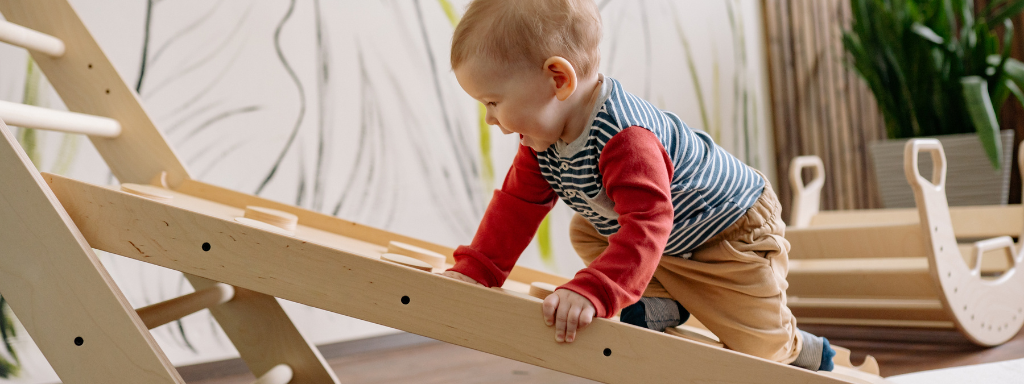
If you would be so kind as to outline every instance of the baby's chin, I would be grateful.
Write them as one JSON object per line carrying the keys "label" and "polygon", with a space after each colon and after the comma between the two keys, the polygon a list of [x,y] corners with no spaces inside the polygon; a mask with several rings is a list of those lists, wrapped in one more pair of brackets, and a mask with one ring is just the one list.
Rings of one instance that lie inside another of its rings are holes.
{"label": "baby's chin", "polygon": [[520,140],[521,145],[527,146],[529,147],[537,152],[543,152],[547,150],[553,143],[544,144],[534,139],[525,136]]}

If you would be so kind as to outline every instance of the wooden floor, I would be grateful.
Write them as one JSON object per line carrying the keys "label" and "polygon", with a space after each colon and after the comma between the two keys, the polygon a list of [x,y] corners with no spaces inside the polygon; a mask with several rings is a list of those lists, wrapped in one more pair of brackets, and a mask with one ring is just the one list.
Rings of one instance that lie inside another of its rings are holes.
{"label": "wooden floor", "polygon": [[[394,383],[594,383],[594,382],[465,348],[408,334],[401,334],[322,347],[321,351],[343,384]],[[828,337],[831,343],[853,349],[854,364],[860,364],[865,354],[871,354],[878,359],[883,377],[940,368],[1024,358],[1024,333],[1019,334],[1010,342],[995,348],[981,348],[972,344],[955,331],[907,330],[803,325],[803,330]],[[180,368],[183,377],[189,384],[250,384],[254,378],[238,360]]]}

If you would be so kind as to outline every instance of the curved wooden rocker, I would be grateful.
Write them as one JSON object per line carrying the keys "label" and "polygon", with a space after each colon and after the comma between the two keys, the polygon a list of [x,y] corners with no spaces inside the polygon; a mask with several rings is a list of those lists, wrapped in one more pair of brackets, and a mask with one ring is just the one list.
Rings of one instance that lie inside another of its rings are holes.
{"label": "curved wooden rocker", "polygon": [[[941,144],[935,139],[914,139],[905,148],[905,174],[914,192],[917,209],[860,211],[818,212],[818,196],[825,174],[819,159],[809,157],[795,158],[790,176],[794,184],[793,225],[785,234],[791,245],[789,283],[789,304],[801,323],[911,327],[956,328],[974,343],[984,346],[1000,345],[1016,335],[1024,323],[1024,275],[1016,270],[1024,259],[1000,222],[1015,220],[1011,230],[1019,229],[1024,219],[1019,207],[965,207],[949,209],[945,196],[946,162]],[[918,152],[930,152],[934,168],[930,180],[918,173]],[[980,235],[995,234],[999,237],[958,245],[956,232],[962,229],[960,238],[976,238]],[[800,178],[800,169],[811,166],[817,170],[815,178],[805,186]],[[991,263],[986,260],[1002,249],[1004,263]]]}

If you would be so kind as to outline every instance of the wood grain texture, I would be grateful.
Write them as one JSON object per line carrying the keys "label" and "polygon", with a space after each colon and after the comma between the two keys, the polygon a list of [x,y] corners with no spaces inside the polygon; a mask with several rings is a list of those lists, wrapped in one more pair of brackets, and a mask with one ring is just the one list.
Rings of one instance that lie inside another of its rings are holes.
{"label": "wood grain texture", "polygon": [[93,251],[40,176],[5,125],[0,121],[0,242],[0,291],[57,374],[66,383],[184,383],[141,321],[100,263]]}
{"label": "wood grain texture", "polygon": [[[379,229],[320,213],[200,182],[193,180],[187,180],[174,190],[184,194],[194,202],[210,209],[221,209],[218,205],[242,209],[248,205],[262,206],[294,214],[298,217],[301,227],[307,228],[309,236],[320,234],[322,238],[330,237],[337,241],[359,242],[359,247],[376,256],[387,251],[388,244],[392,241],[396,241],[422,248],[445,255],[447,263],[454,264],[452,255],[454,249],[407,236]],[[527,283],[538,281],[558,286],[569,282],[568,278],[529,268],[516,266],[508,277],[515,281]]]}
{"label": "wood grain texture", "polygon": [[[618,383],[647,382],[677,382],[681,376],[696,382],[719,383],[763,382],[818,383],[843,382],[822,375],[599,318],[572,344],[556,344],[552,330],[540,320],[540,300],[472,285],[317,244],[301,239],[301,225],[295,238],[242,226],[234,222],[52,175],[45,176],[75,221],[115,223],[107,228],[87,230],[83,233],[93,246],[136,259],[259,292],[498,355],[600,381]],[[202,251],[202,243],[211,243],[210,251]],[[187,201],[176,197],[174,205]]]}
{"label": "wood grain texture", "polygon": [[114,119],[121,123],[122,129],[121,135],[113,139],[90,137],[90,139],[120,182],[145,184],[162,171],[166,171],[170,185],[176,185],[189,178],[189,173],[140,103],[138,96],[124,81],[66,0],[0,0],[0,12],[9,21],[61,39],[67,47],[63,56],[56,58],[37,52],[30,53],[70,111]]}

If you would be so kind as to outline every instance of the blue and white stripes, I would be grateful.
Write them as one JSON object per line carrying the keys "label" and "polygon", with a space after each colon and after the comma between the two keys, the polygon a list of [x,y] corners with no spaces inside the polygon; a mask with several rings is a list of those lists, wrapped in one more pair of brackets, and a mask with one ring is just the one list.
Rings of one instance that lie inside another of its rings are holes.
{"label": "blue and white stripes", "polygon": [[542,174],[563,201],[590,221],[602,235],[609,236],[620,229],[613,203],[606,194],[598,168],[600,155],[605,145],[614,135],[631,126],[638,126],[650,130],[658,137],[673,163],[674,173],[671,183],[671,193],[675,213],[674,226],[664,253],[668,255],[683,256],[739,219],[761,195],[765,182],[755,171],[717,145],[705,133],[690,129],[673,113],[660,111],[649,103],[624,91],[617,80],[605,77],[598,105],[592,114],[591,124],[578,139],[569,144],[559,143],[538,154],[538,160]]}

